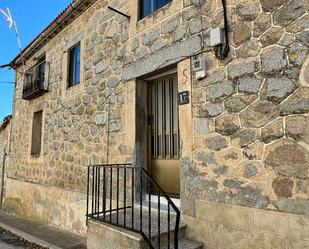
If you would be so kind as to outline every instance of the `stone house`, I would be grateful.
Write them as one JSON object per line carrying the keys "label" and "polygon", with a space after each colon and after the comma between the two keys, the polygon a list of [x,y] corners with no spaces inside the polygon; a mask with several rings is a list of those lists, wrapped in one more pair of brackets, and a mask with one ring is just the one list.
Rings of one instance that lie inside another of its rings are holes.
{"label": "stone house", "polygon": [[11,124],[11,120],[12,116],[8,115],[10,116],[6,116],[0,124],[0,208],[2,208],[2,203],[5,190],[5,174],[7,158],[7,154],[9,153],[10,130]]}
{"label": "stone house", "polygon": [[[239,248],[309,248],[309,78],[309,17],[308,0],[229,0],[225,1],[213,0],[155,0],[151,1],[137,0],[75,0],[11,62],[16,71],[16,83],[13,107],[13,120],[4,205],[5,210],[27,218],[47,223],[80,234],[86,234],[85,211],[89,200],[86,196],[88,165],[117,164],[127,163],[148,170],[150,174],[180,208],[182,222],[186,224],[186,238],[203,242],[208,249]],[[116,248],[108,245],[113,237],[115,243],[125,243],[103,224],[90,221],[88,230],[89,248]],[[228,27],[229,54],[226,58],[220,56],[221,45],[214,49],[210,33],[217,27]],[[143,185],[132,180],[128,189],[143,189]]]}

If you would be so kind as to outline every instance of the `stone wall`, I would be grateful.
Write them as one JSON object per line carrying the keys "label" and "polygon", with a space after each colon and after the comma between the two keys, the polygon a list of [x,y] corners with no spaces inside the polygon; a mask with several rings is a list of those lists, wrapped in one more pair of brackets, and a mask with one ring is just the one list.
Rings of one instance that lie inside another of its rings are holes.
{"label": "stone wall", "polygon": [[[46,61],[50,62],[49,77],[49,92],[31,101],[22,100],[23,73],[24,67],[17,68],[17,85],[15,90],[14,113],[15,122],[12,129],[12,148],[8,173],[10,179],[28,183],[25,187],[31,196],[21,196],[22,191],[8,189],[6,195],[7,210],[17,214],[50,223],[78,233],[85,233],[85,227],[81,220],[80,211],[61,210],[71,216],[73,225],[64,222],[60,224],[56,222],[54,217],[58,217],[57,204],[51,205],[46,202],[36,202],[37,208],[45,211],[35,212],[32,208],[34,196],[40,194],[40,189],[55,187],[67,194],[72,191],[85,194],[86,188],[87,165],[92,164],[133,162],[133,157],[139,157],[135,133],[136,127],[135,103],[136,99],[136,78],[178,61],[199,51],[201,47],[200,28],[194,30],[195,24],[199,19],[190,25],[190,20],[194,18],[197,8],[193,9],[190,2],[174,1],[149,17],[137,22],[138,1],[111,1],[99,0],[29,59],[26,68],[32,66],[36,59],[46,52]],[[77,42],[81,42],[81,84],[67,89],[67,50]],[[43,123],[42,152],[38,158],[30,155],[33,112],[43,110]],[[107,4],[133,16],[131,21],[124,17],[107,9]],[[180,39],[173,39],[179,22],[183,23]],[[166,42],[164,46],[160,46],[161,28]],[[157,56],[156,64],[151,56]],[[10,208],[13,200],[13,205],[20,208]],[[68,203],[72,199],[62,199]],[[136,67],[139,62],[143,64],[140,66]],[[48,217],[43,214],[50,213]]]}
{"label": "stone wall", "polygon": [[9,117],[9,121],[5,120],[5,122],[8,122],[5,126],[0,132],[0,208],[2,208],[2,202],[4,197],[5,191],[6,169],[7,161],[7,157],[5,154],[5,153],[9,153],[9,145],[10,135],[11,123],[9,122],[12,122],[10,118]]}
{"label": "stone wall", "polygon": [[[183,139],[182,168],[182,191],[181,198],[183,214],[192,231],[191,236],[204,241],[207,248],[266,248],[273,243],[273,248],[308,248],[308,233],[297,236],[289,231],[281,232],[280,227],[286,218],[286,213],[290,213],[291,223],[298,225],[297,231],[307,229],[309,213],[309,156],[308,145],[309,109],[308,70],[308,54],[309,28],[308,1],[264,1],[228,1],[228,8],[230,27],[231,52],[228,58],[222,61],[215,59],[212,53],[204,52],[203,57],[207,60],[208,70],[206,78],[199,81],[192,79],[192,109],[193,129],[191,143],[193,148],[188,150],[188,139]],[[230,205],[248,207],[234,213],[234,218],[224,216],[225,212],[233,212],[234,208]],[[216,26],[222,14],[218,8],[211,22],[211,26]],[[243,219],[248,226],[238,230],[237,225]],[[253,220],[252,215],[245,215],[246,212],[256,212],[260,215]],[[225,222],[233,222],[235,227],[226,226]],[[278,244],[268,240],[279,240]],[[217,209],[219,214],[213,217]],[[205,201],[210,204],[200,205]]]}
{"label": "stone wall", "polygon": [[[223,61],[218,61],[209,53],[204,54],[208,64],[208,74],[205,79],[193,82],[192,102],[194,124],[193,155],[193,164],[187,164],[187,158],[182,158],[185,177],[185,188],[189,188],[196,198],[250,207],[302,214],[309,216],[309,202],[308,187],[309,181],[308,126],[309,99],[308,78],[300,81],[300,72],[308,70],[307,65],[303,66],[308,53],[308,1],[251,1],[231,5],[228,9],[231,28],[231,51],[229,57]],[[216,17],[213,21],[215,26]]]}
{"label": "stone wall", "polygon": [[4,154],[5,146],[1,138],[0,139],[0,207],[2,207],[2,198],[4,189],[3,186],[4,183],[2,179],[3,177],[3,166]]}
{"label": "stone wall", "polygon": [[[74,200],[69,197],[72,192],[80,194],[79,198],[85,198],[87,165],[110,162],[118,163],[133,162],[138,157],[146,157],[138,142],[138,120],[142,115],[137,114],[137,81],[168,67],[178,68],[179,90],[189,90],[191,103],[180,107],[179,114],[181,146],[181,198],[182,212],[190,227],[195,229],[208,223],[201,218],[201,213],[209,207],[197,204],[203,202],[216,204],[221,207],[243,206],[244,210],[259,210],[271,215],[290,213],[304,218],[309,216],[308,114],[309,110],[308,55],[308,1],[268,0],[227,0],[231,50],[228,58],[222,61],[217,60],[209,43],[209,29],[223,24],[221,1],[203,1],[203,5],[195,5],[198,1],[176,0],[142,20],[137,19],[137,0],[123,1],[98,1],[46,45],[35,57],[46,51],[46,58],[50,63],[49,93],[30,102],[21,100],[22,82],[21,73],[17,78],[18,83],[15,94],[12,151],[10,160],[9,177],[12,181],[21,181],[19,190],[7,190],[7,203],[19,203],[18,214],[51,223],[78,233],[86,232],[79,211],[62,209],[59,215],[59,204],[48,201],[31,202],[33,198],[50,189],[57,189],[55,197],[61,192],[65,193],[62,202],[77,207],[82,199]],[[81,40],[82,61],[82,83],[67,90],[66,77],[67,48]],[[33,112],[43,109],[43,151],[39,158],[30,157],[31,128]],[[207,77],[197,82],[191,68],[191,56],[200,54],[207,62]],[[131,21],[106,9],[108,4],[131,15]],[[72,223],[55,222],[61,215],[70,216]],[[206,244],[217,242],[216,237],[201,237]],[[249,240],[251,235],[241,230],[237,234]],[[27,189],[30,194],[24,197],[21,193]],[[25,207],[34,207],[41,211],[37,212]],[[308,237],[301,235],[301,241],[307,241]],[[221,225],[222,220],[218,219],[215,224]],[[258,228],[263,236],[265,230]],[[198,234],[193,232],[192,237]]]}
{"label": "stone wall", "polygon": [[196,202],[196,219],[189,217],[185,217],[185,222],[189,224],[187,231],[189,237],[199,240],[204,241],[204,247],[212,249],[218,248],[223,249],[259,249],[263,248],[284,249],[305,249],[309,248],[308,234],[309,218],[299,215],[251,208],[219,203],[203,201],[200,200]]}
{"label": "stone wall", "polygon": [[[126,35],[128,23],[127,19],[106,9],[108,2],[104,1],[98,1],[39,51],[35,54],[34,58],[46,52],[46,61],[50,62],[49,83],[49,91],[44,95],[31,101],[22,100],[22,67],[18,71],[14,107],[14,115],[16,122],[13,126],[12,137],[12,148],[8,176],[15,186],[7,190],[5,205],[7,210],[29,218],[49,223],[77,233],[85,233],[85,228],[87,165],[94,164],[128,162],[132,161],[133,147],[132,139],[126,132],[135,128],[129,123],[134,116],[131,111],[134,107],[134,88],[128,83],[121,82],[119,72],[121,65],[115,52],[128,39]],[[81,63],[82,69],[81,84],[67,89],[66,77],[68,49],[77,42],[81,42]],[[43,110],[42,152],[38,158],[30,155],[33,112]],[[111,5],[121,10],[129,9],[127,1],[109,1]],[[31,58],[27,63],[27,67],[35,62]],[[130,117],[126,120],[128,114],[130,109]]]}
{"label": "stone wall", "polygon": [[0,166],[1,164],[0,171],[0,195],[1,197],[2,187],[2,180],[3,172],[2,168],[3,166],[4,152],[6,147],[2,138],[0,138]]}

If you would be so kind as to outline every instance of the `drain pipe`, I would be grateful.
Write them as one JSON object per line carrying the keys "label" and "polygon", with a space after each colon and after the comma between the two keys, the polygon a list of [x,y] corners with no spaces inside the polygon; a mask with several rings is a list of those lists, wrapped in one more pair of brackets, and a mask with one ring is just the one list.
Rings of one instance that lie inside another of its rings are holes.
{"label": "drain pipe", "polygon": [[106,164],[109,164],[109,149],[110,131],[109,127],[110,117],[110,95],[108,98],[108,109],[107,124],[107,137],[106,141],[107,139],[106,144]]}
{"label": "drain pipe", "polygon": [[6,158],[7,154],[5,148],[3,152],[4,153],[3,156],[2,169],[1,184],[1,191],[0,195],[1,193],[0,200],[0,209],[4,208],[3,207],[2,202],[3,204],[4,190],[4,186],[5,174],[4,176],[5,172],[5,166]]}

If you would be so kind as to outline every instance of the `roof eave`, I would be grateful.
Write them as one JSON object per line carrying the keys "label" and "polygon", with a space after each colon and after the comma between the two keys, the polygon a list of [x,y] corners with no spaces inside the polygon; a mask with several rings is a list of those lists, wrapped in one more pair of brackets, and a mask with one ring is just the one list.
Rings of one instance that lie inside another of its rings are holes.
{"label": "roof eave", "polygon": [[[91,5],[98,0],[73,0],[73,2],[66,7],[45,29],[26,46],[9,64],[14,68],[17,68],[22,62],[22,57],[27,59],[34,53],[41,48],[45,44],[53,38],[65,27],[71,23],[81,14],[91,6]],[[77,15],[73,15],[77,10],[81,10]],[[86,7],[83,10],[82,7]]]}

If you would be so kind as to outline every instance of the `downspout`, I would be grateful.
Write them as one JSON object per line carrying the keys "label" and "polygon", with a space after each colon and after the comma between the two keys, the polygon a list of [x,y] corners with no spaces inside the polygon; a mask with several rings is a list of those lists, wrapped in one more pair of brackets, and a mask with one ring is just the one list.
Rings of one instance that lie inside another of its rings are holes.
{"label": "downspout", "polygon": [[4,208],[3,207],[2,203],[3,203],[4,192],[4,188],[5,184],[4,183],[5,177],[4,173],[5,175],[5,166],[6,158],[7,154],[5,148],[3,152],[4,154],[3,153],[2,169],[1,184],[0,202],[0,209]]}
{"label": "downspout", "polygon": [[108,96],[108,108],[107,123],[107,132],[106,147],[106,164],[109,164],[109,151],[110,135],[109,123],[110,121],[110,96]]}

